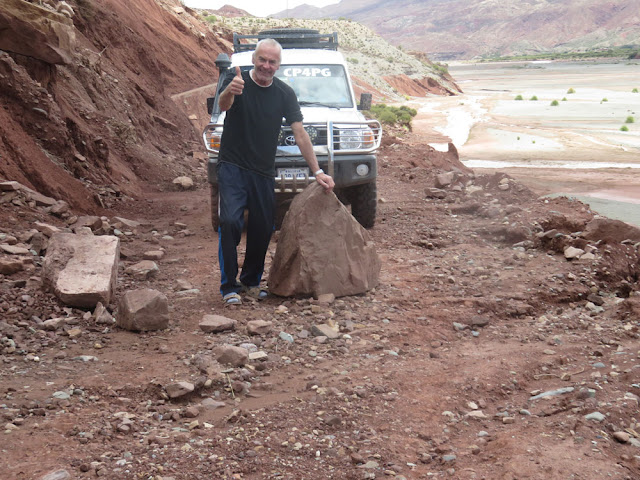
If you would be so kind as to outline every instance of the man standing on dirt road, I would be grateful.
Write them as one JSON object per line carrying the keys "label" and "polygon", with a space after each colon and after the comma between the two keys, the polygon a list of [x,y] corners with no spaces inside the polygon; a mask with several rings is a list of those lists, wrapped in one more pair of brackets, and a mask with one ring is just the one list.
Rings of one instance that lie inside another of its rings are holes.
{"label": "man standing on dirt road", "polygon": [[[334,180],[320,169],[309,137],[302,124],[303,119],[297,99],[293,89],[274,76],[280,65],[282,49],[281,45],[273,39],[263,39],[257,43],[252,59],[254,68],[247,72],[241,72],[239,67],[229,71],[221,87],[222,91],[218,101],[221,110],[226,112],[217,167],[219,190],[219,261],[221,273],[221,291],[225,304],[241,304],[240,293],[244,291],[258,299],[264,298],[269,294],[260,287],[268,245],[273,231],[276,207],[275,194],[275,153],[283,116],[292,129],[296,143],[316,180],[328,193],[334,186]],[[238,270],[237,247],[240,241],[244,222],[244,209],[248,209],[247,239],[246,252],[239,283],[237,279]]]}

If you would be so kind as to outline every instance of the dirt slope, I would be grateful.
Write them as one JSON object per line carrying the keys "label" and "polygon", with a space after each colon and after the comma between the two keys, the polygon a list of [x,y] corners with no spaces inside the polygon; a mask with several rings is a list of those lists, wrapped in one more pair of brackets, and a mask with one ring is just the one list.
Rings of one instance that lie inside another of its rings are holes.
{"label": "dirt slope", "polygon": [[[19,181],[44,193],[66,200],[78,209],[91,210],[108,205],[124,195],[141,195],[142,181],[161,187],[177,175],[190,173],[194,163],[188,153],[201,148],[199,135],[179,103],[173,102],[172,95],[215,82],[217,74],[213,61],[224,45],[223,40],[211,34],[206,35],[190,22],[188,14],[176,15],[177,2],[166,2],[166,9],[154,0],[127,2],[116,0],[104,0],[95,2],[72,2],[75,12],[76,41],[71,64],[52,65],[31,57],[4,53],[0,57],[0,98],[1,110],[0,177]],[[203,101],[196,115],[207,116]]]}

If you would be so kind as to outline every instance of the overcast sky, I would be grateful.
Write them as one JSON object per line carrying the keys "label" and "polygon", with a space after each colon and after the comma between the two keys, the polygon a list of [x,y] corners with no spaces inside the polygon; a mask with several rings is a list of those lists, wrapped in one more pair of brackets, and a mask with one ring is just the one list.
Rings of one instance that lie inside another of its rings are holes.
{"label": "overcast sky", "polygon": [[291,9],[299,5],[304,4],[313,5],[317,7],[323,7],[332,4],[339,3],[339,0],[184,0],[184,4],[189,7],[207,9],[205,8],[218,9],[227,4],[244,10],[255,16],[263,17],[272,14],[280,12],[287,9]]}

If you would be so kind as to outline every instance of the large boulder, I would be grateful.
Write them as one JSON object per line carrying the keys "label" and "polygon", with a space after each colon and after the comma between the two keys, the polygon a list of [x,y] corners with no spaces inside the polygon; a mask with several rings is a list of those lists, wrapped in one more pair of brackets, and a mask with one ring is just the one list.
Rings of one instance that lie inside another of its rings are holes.
{"label": "large boulder", "polygon": [[78,235],[70,233],[54,233],[50,239],[43,265],[43,284],[45,288],[51,291],[64,303],[71,306],[94,309],[99,302],[106,305],[110,303],[116,287],[119,255],[119,239],[114,236],[94,236]]}
{"label": "large boulder", "polygon": [[333,193],[327,194],[319,184],[313,183],[294,199],[283,223],[275,254],[269,275],[269,290],[274,294],[282,296],[318,296],[324,294],[333,294],[337,297],[364,293],[378,285],[381,263],[369,234],[355,219]]}
{"label": "large boulder", "polygon": [[64,64],[71,63],[73,49],[75,42],[75,31],[72,19],[65,15],[23,0],[1,0],[0,5],[0,50],[17,53],[29,57],[35,58],[50,64]]}

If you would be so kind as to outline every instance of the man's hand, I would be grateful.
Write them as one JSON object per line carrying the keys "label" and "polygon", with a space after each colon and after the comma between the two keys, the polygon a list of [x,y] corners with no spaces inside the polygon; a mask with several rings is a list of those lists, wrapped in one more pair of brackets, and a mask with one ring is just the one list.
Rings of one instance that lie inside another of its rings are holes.
{"label": "man's hand", "polygon": [[240,67],[236,66],[236,76],[232,79],[231,83],[227,86],[227,90],[234,95],[241,95],[243,91],[244,85],[244,81],[242,78]]}
{"label": "man's hand", "polygon": [[333,178],[325,173],[321,173],[315,176],[316,180],[325,190],[325,193],[328,193],[332,191],[335,185]]}
{"label": "man's hand", "polygon": [[230,109],[233,104],[235,96],[242,95],[243,90],[244,86],[244,80],[242,79],[240,67],[236,66],[236,75],[222,93],[220,94],[218,102],[221,111],[226,111]]}

